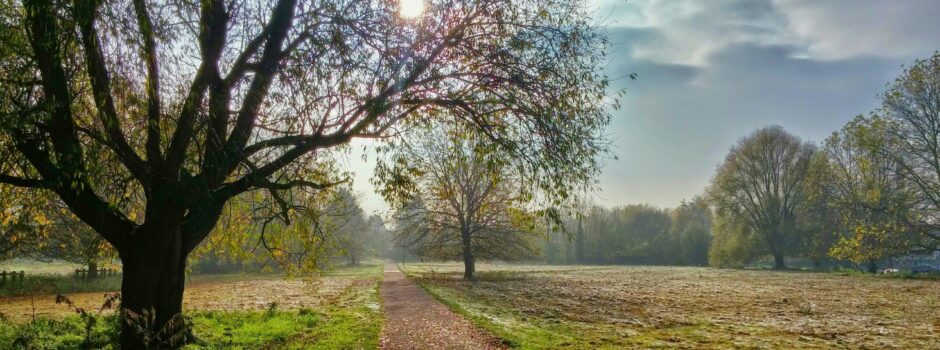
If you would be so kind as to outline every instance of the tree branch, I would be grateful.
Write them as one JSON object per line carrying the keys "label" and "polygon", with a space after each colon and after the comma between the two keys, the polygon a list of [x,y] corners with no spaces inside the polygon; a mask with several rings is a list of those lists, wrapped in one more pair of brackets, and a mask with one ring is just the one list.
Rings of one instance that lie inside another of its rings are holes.
{"label": "tree branch", "polygon": [[195,121],[199,110],[202,106],[204,95],[210,83],[217,83],[220,79],[218,71],[218,62],[225,44],[227,15],[223,1],[219,0],[202,1],[200,25],[201,31],[199,36],[202,58],[202,63],[191,86],[182,108],[177,126],[166,154],[164,168],[168,176],[176,176],[185,157],[187,149],[192,139]]}
{"label": "tree branch", "polygon": [[7,175],[5,174],[0,174],[0,183],[4,183],[18,187],[37,188],[49,188],[48,184],[44,183],[42,180],[38,179],[25,178]]}
{"label": "tree branch", "polygon": [[124,165],[147,189],[149,182],[149,172],[144,162],[128,143],[120,124],[112,95],[109,74],[102,54],[95,22],[97,15],[97,3],[90,1],[78,1],[73,8],[73,13],[79,27],[86,60],[88,74],[91,81],[95,104],[98,110],[98,115],[107,136],[106,145],[113,150]]}
{"label": "tree branch", "polygon": [[118,249],[122,248],[127,234],[133,231],[135,224],[114,208],[95,194],[87,178],[81,146],[70,106],[71,101],[67,84],[68,80],[63,67],[57,30],[56,16],[48,1],[28,1],[25,5],[31,32],[30,41],[42,78],[42,84],[46,99],[42,102],[50,108],[48,131],[58,163],[53,164],[51,156],[34,136],[18,135],[16,146],[37,170],[42,177],[79,218],[87,223]]}
{"label": "tree branch", "polygon": [[257,65],[258,69],[245,95],[244,101],[236,117],[234,126],[224,146],[223,150],[230,161],[221,169],[219,177],[229,173],[239,164],[233,161],[243,150],[253,130],[258,111],[264,101],[274,77],[275,72],[282,57],[282,47],[292,23],[296,4],[296,0],[279,0],[272,12],[269,24],[270,34],[266,41],[262,55]]}
{"label": "tree branch", "polygon": [[[265,179],[286,166],[298,158],[316,149],[330,147],[342,144],[347,142],[351,139],[351,135],[345,134],[334,134],[325,136],[319,135],[312,135],[303,142],[285,152],[274,160],[254,170],[235,181],[224,185],[216,191],[219,197],[229,198],[246,191],[257,185],[266,181]],[[248,158],[242,160],[244,163]]]}
{"label": "tree branch", "polygon": [[147,98],[147,135],[146,146],[147,158],[152,167],[158,165],[162,160],[160,145],[160,127],[161,109],[159,75],[159,70],[156,51],[156,43],[153,25],[144,0],[134,0],[134,7],[140,32],[143,37],[143,54],[147,68],[146,88]]}

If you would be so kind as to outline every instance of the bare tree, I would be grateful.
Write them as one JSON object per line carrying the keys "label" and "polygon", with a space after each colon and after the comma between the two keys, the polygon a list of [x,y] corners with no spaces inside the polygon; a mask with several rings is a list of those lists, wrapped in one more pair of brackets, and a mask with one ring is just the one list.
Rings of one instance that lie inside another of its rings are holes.
{"label": "bare tree", "polygon": [[417,190],[414,196],[396,216],[398,239],[403,245],[411,247],[417,255],[439,258],[462,258],[464,265],[464,279],[474,279],[476,259],[483,258],[513,259],[532,255],[535,249],[532,233],[531,220],[522,208],[527,201],[518,180],[509,168],[488,162],[484,145],[471,134],[452,129],[444,130],[437,129],[430,132],[420,141],[403,149],[403,156],[413,159],[421,173],[417,178]]}
{"label": "bare tree", "polygon": [[[401,125],[459,119],[475,126],[527,169],[547,189],[565,191],[567,178],[593,176],[598,165],[592,156],[605,148],[596,141],[609,119],[608,79],[599,73],[606,46],[604,37],[589,24],[582,2],[571,0],[430,0],[420,18],[401,18],[396,2],[383,0],[171,1],[66,1],[27,0],[0,4],[0,168],[0,183],[55,193],[81,219],[116,248],[123,264],[122,307],[131,312],[155,309],[154,328],[160,329],[181,312],[186,256],[211,233],[228,200],[248,191],[268,191],[287,212],[281,193],[297,187],[315,191],[341,182],[331,150],[356,138],[381,138],[397,136]],[[126,349],[143,346],[130,325],[125,325],[120,342]],[[130,178],[122,193],[103,192],[99,189]],[[126,206],[115,205],[123,197],[133,197]]]}
{"label": "bare tree", "polygon": [[804,197],[804,184],[810,160],[816,149],[813,145],[787,133],[779,125],[760,129],[739,141],[731,150],[713,178],[708,195],[715,208],[715,215],[743,221],[751,232],[759,236],[766,249],[773,255],[775,269],[785,269],[784,255],[798,237],[795,222],[796,209]]}

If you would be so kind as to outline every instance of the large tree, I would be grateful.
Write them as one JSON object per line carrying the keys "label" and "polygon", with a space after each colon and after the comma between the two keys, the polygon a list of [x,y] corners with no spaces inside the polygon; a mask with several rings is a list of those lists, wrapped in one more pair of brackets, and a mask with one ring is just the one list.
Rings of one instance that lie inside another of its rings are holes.
{"label": "large tree", "polygon": [[891,131],[898,142],[897,148],[891,151],[890,155],[901,167],[900,175],[915,186],[917,204],[914,208],[916,218],[912,223],[920,237],[912,243],[921,251],[940,251],[940,51],[927,59],[918,60],[890,85],[887,92],[883,96],[883,104],[879,112],[891,125]]}
{"label": "large tree", "polygon": [[844,222],[835,211],[836,198],[837,194],[831,180],[829,161],[825,151],[819,151],[811,159],[805,186],[806,195],[798,209],[798,225],[804,232],[801,251],[818,268],[831,261],[830,249],[842,238],[842,226]]}
{"label": "large tree", "polygon": [[[149,333],[179,324],[184,284],[185,257],[209,235],[230,199],[248,191],[266,191],[281,204],[280,194],[297,187],[317,190],[341,181],[333,165],[334,149],[356,138],[383,138],[399,135],[405,125],[461,120],[489,137],[498,152],[516,161],[542,190],[566,194],[572,178],[588,178],[596,173],[601,131],[609,121],[607,79],[599,73],[606,46],[602,35],[590,25],[580,0],[430,0],[420,18],[402,18],[395,2],[375,0],[177,1],[66,1],[27,0],[0,4],[0,183],[54,193],[84,222],[116,248],[123,264],[122,307],[130,315],[150,309],[156,314]],[[129,323],[124,326],[120,342],[126,348],[142,347],[141,330]],[[128,178],[131,182],[116,193],[101,190]],[[153,339],[151,346],[168,339]]]}
{"label": "large tree", "polygon": [[908,181],[899,175],[899,166],[890,155],[897,152],[898,142],[890,133],[891,127],[885,119],[876,117],[868,118],[859,116],[828,138],[822,150],[825,159],[824,182],[829,203],[829,216],[839,219],[840,238],[830,251],[833,257],[867,264],[869,272],[876,272],[877,261],[908,251],[916,240],[909,226],[911,209],[915,207],[913,191]]}
{"label": "large tree", "polygon": [[415,177],[415,190],[403,205],[396,216],[397,239],[420,256],[450,259],[463,259],[465,279],[474,279],[476,260],[483,258],[508,260],[532,256],[535,251],[532,218],[525,210],[529,200],[514,170],[487,156],[491,153],[474,132],[456,128],[435,128],[427,132],[415,143],[403,146],[395,156],[412,159],[417,173]]}
{"label": "large tree", "polygon": [[810,160],[815,151],[815,146],[788,133],[778,126],[761,128],[740,140],[731,150],[718,170],[709,189],[709,195],[717,216],[722,217],[722,223],[741,222],[747,227],[747,232],[758,236],[765,250],[773,256],[775,269],[785,269],[784,255],[800,240],[796,224],[796,210],[805,196],[804,185]]}

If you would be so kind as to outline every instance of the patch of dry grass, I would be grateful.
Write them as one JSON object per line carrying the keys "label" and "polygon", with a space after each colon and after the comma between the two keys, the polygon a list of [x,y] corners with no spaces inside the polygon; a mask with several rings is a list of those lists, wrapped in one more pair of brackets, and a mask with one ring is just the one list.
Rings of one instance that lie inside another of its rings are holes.
{"label": "patch of dry grass", "polygon": [[[334,304],[342,294],[353,287],[375,284],[375,275],[378,268],[374,266],[366,267],[342,268],[322,276],[286,279],[279,275],[216,275],[198,276],[188,283],[184,293],[184,311],[241,311],[264,310],[274,303],[282,310],[294,310],[304,308],[314,308]],[[55,294],[30,296],[4,297],[0,298],[0,313],[14,323],[30,321],[34,316],[58,319],[74,314],[69,308],[55,303]],[[95,310],[100,307],[105,299],[105,292],[68,293],[67,296],[79,307]]]}
{"label": "patch of dry grass", "polygon": [[530,348],[616,348],[628,346],[654,348],[863,348],[940,349],[940,282],[890,279],[867,276],[843,276],[821,273],[728,270],[704,268],[480,265],[481,276],[513,276],[469,282],[460,280],[460,264],[408,264],[405,270],[439,298],[518,347]]}

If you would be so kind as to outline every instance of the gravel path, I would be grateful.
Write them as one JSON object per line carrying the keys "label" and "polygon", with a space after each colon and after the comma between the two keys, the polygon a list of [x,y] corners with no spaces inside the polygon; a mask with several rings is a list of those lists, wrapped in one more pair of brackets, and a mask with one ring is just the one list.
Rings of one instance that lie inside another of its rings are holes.
{"label": "gravel path", "polygon": [[381,295],[386,316],[386,321],[381,337],[380,349],[505,349],[498,339],[476,328],[469,322],[450,310],[444,305],[436,301],[414,282],[404,276],[395,263],[386,263],[381,288]]}

